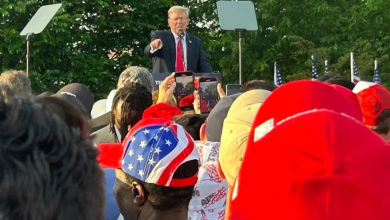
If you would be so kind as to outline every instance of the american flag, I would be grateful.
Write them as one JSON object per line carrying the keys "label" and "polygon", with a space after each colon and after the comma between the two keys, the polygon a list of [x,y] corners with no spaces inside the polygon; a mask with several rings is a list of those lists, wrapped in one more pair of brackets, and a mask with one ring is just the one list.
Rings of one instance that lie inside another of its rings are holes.
{"label": "american flag", "polygon": [[199,157],[192,138],[186,133],[182,127],[173,123],[167,126],[159,124],[150,125],[150,124],[143,126],[131,133],[129,133],[125,140],[125,149],[122,162],[122,169],[130,175],[140,180],[150,183],[166,186],[170,186],[173,174],[179,165],[187,161],[196,159],[196,161]]}
{"label": "american flag", "polygon": [[312,76],[312,80],[316,80],[318,79],[318,75],[316,67],[315,68],[314,56],[312,56],[311,59],[311,66]]}
{"label": "american flag", "polygon": [[277,70],[277,77],[276,75],[277,82],[277,86],[279,86],[283,85],[283,83],[280,72],[281,71]]}
{"label": "american flag", "polygon": [[276,86],[280,86],[283,85],[283,81],[282,80],[281,75],[277,66],[277,62],[275,62],[274,65],[274,83]]}
{"label": "american flag", "polygon": [[360,80],[359,74],[355,61],[353,61],[353,81],[354,83],[358,83]]}
{"label": "american flag", "polygon": [[372,80],[376,83],[380,84],[379,71],[377,67],[374,71],[374,75],[373,79],[375,80]]}
{"label": "american flag", "polygon": [[328,64],[328,60],[325,60],[325,73],[324,71],[325,76],[329,76]]}

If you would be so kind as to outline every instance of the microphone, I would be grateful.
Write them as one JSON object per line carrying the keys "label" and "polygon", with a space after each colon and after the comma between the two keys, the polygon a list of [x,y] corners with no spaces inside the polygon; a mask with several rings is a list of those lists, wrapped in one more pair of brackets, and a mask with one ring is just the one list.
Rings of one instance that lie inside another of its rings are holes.
{"label": "microphone", "polygon": [[184,38],[184,34],[185,35],[183,30],[181,29],[179,29],[179,36],[182,38]]}

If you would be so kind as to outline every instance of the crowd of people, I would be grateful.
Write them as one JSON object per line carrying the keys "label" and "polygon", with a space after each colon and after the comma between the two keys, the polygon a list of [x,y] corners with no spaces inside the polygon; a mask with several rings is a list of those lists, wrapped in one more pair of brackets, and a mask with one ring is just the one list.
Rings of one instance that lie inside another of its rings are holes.
{"label": "crowd of people", "polygon": [[[165,78],[158,90],[153,91],[153,79],[149,69],[133,66],[125,69],[119,77],[117,87],[109,93],[105,99],[96,100],[86,85],[75,83],[68,84],[55,93],[33,94],[30,81],[25,72],[14,70],[3,72],[0,77],[0,219],[5,220],[197,220],[270,220],[279,219],[302,220],[390,220],[390,92],[380,84],[362,81],[355,84],[341,77],[327,77],[317,81],[299,80],[279,86],[259,79],[245,82],[239,94],[226,96],[219,83],[217,87],[219,100],[209,114],[202,114],[199,91],[191,93],[193,110],[181,110],[174,94],[176,86],[174,73]],[[144,52],[148,54],[162,53],[163,43],[155,40]],[[184,66],[193,61],[190,57],[184,56]],[[202,65],[208,70],[207,62],[202,58]],[[168,68],[174,69],[173,60]],[[184,21],[180,15],[178,21]],[[156,33],[162,36],[167,33]]]}
{"label": "crowd of people", "polygon": [[[225,96],[223,90],[219,89],[220,100],[208,115],[200,114],[199,97],[195,91],[194,110],[183,111],[178,108],[173,93],[176,85],[173,73],[161,83],[154,102],[152,96],[152,75],[147,69],[140,67],[128,67],[119,77],[117,89],[112,91],[105,100],[94,100],[92,94],[85,85],[74,83],[65,86],[55,93],[32,94],[29,79],[23,71],[8,71],[0,74],[0,173],[0,213],[1,219],[105,219],[109,220],[126,219],[181,219],[185,220],[232,219],[385,219],[389,219],[390,189],[390,147],[388,143],[390,139],[390,93],[380,84],[360,81],[356,85],[340,77],[317,81],[301,80],[288,83],[279,87],[263,80],[255,80],[244,83],[240,94]],[[94,121],[107,115],[104,126],[92,133]]]}

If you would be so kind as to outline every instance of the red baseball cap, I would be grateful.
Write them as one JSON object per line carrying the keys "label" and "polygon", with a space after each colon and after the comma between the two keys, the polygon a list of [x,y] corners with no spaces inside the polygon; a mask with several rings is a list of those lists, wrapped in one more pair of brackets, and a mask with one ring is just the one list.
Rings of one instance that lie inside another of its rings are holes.
{"label": "red baseball cap", "polygon": [[386,88],[379,84],[377,84],[361,81],[356,86],[353,91],[357,96],[359,101],[363,116],[364,120],[364,124],[370,126],[375,126],[379,123],[375,120],[384,109],[390,109],[390,94]]}
{"label": "red baseball cap", "polygon": [[[248,145],[234,189],[228,212],[230,220],[275,219],[304,220],[365,220],[369,219],[382,220],[390,220],[390,146],[377,135],[358,121],[348,115],[325,109],[318,109],[298,113],[281,122],[269,132],[256,142]],[[254,124],[253,129],[259,124]]]}
{"label": "red baseball cap", "polygon": [[181,111],[178,107],[164,103],[158,103],[144,110],[142,119],[143,118],[157,118],[170,120],[174,120],[183,113]]}
{"label": "red baseball cap", "polygon": [[195,95],[192,94],[188,95],[182,98],[179,102],[179,107],[185,107],[192,106],[194,101],[194,96]]}
{"label": "red baseball cap", "polygon": [[357,95],[350,90],[345,87],[335,84],[328,84],[335,89],[346,98],[349,102],[355,109],[357,112],[359,116],[359,119],[362,123],[363,121],[363,117],[361,108],[358,100]]}
{"label": "red baseball cap", "polygon": [[[288,83],[281,86],[274,91],[270,95],[259,110],[253,123],[256,129],[252,129],[248,139],[248,145],[253,144],[254,141],[259,139],[277,125],[281,121],[296,114],[310,110],[317,109],[327,109],[348,115],[358,120],[361,120],[361,118],[355,109],[342,94],[327,84],[317,81],[301,80]],[[312,123],[316,123],[314,120]]]}

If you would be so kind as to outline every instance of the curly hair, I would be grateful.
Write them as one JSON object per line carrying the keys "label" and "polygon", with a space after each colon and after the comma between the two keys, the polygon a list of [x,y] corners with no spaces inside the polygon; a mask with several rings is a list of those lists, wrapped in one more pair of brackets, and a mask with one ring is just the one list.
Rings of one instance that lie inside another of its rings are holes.
{"label": "curly hair", "polygon": [[119,77],[117,86],[117,90],[128,84],[132,82],[134,83],[138,83],[144,86],[151,92],[153,92],[154,85],[153,87],[154,82],[152,74],[145,68],[136,66],[132,66],[127,68],[123,71]]}
{"label": "curly hair", "polygon": [[[150,91],[144,86],[138,83],[131,83],[126,84],[123,88],[118,89],[114,97],[111,111],[110,130],[115,136],[118,141],[121,141],[124,139],[128,131],[128,126],[134,126],[142,117],[144,110],[148,108],[152,105],[152,95]],[[121,135],[122,140],[117,137],[115,130],[115,117],[114,112],[120,100],[124,102],[123,103],[121,108],[122,114],[121,113],[120,127],[119,131]],[[135,118],[129,117],[132,111],[136,112]]]}
{"label": "curly hair", "polygon": [[68,101],[55,96],[50,96],[48,97],[37,97],[37,102],[41,103],[45,109],[49,109],[50,111],[54,112],[61,118],[62,118],[69,128],[70,129],[75,128],[80,130],[80,135],[83,139],[90,135],[90,128],[88,123],[86,115],[85,110],[84,111],[79,107]]}
{"label": "curly hair", "polygon": [[22,71],[14,70],[4,71],[0,76],[0,84],[5,84],[9,86],[13,91],[16,94],[30,94],[31,92],[31,83],[26,73]]}
{"label": "curly hair", "polygon": [[56,108],[50,108],[38,102],[36,98],[28,96],[14,96],[4,86],[0,86],[0,198],[0,219],[5,220],[69,220],[82,220],[87,219],[100,220],[104,219],[104,203],[103,172],[96,159],[98,153],[89,137],[84,138],[81,131],[84,129],[76,124],[69,128],[60,115],[65,115],[66,109]]}

